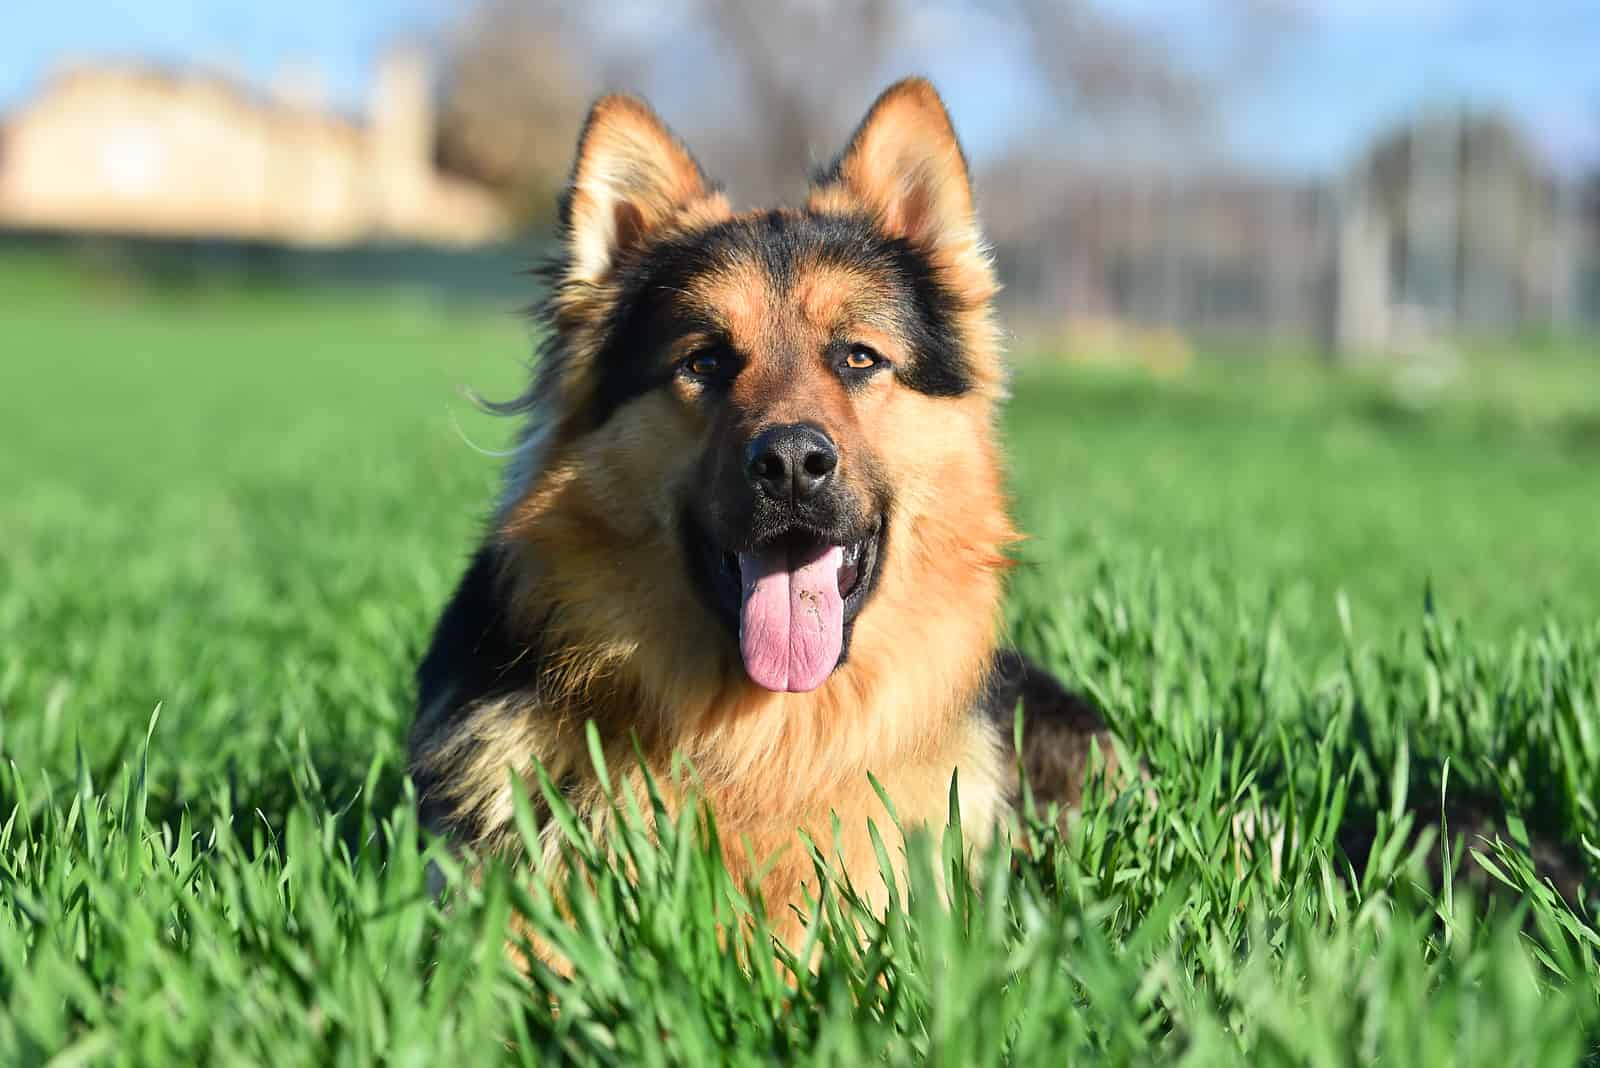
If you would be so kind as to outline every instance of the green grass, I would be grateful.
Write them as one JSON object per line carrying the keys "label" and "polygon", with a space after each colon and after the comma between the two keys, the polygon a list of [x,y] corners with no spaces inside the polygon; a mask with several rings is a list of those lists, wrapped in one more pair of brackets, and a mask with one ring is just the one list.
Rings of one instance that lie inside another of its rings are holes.
{"label": "green grass", "polygon": [[[624,880],[580,834],[571,847],[590,878],[567,925],[534,881],[499,866],[432,904],[402,764],[414,661],[480,525],[510,427],[475,413],[456,386],[506,397],[520,384],[527,337],[511,314],[435,309],[415,299],[228,288],[153,291],[17,259],[0,280],[0,1064],[648,1063],[1085,1063],[1502,1065],[1600,1063],[1600,939],[1593,911],[1570,911],[1534,881],[1516,845],[1465,841],[1512,886],[1488,899],[1459,883],[1424,889],[1404,801],[1444,793],[1496,798],[1600,869],[1600,442],[1600,361],[1580,351],[1481,361],[1422,408],[1377,376],[1341,377],[1301,365],[1211,364],[1172,384],[1101,373],[1023,372],[1008,419],[1017,508],[1030,534],[1008,611],[1018,641],[1097,697],[1152,774],[1157,799],[1093,797],[1075,836],[1028,860],[996,852],[966,861],[951,835],[915,841],[913,877],[886,919],[854,915],[849,897],[828,902],[818,969],[784,985],[763,950],[716,936],[748,906],[711,859],[707,824],[688,812],[654,847],[627,836],[638,879]],[[1226,819],[1242,803],[1272,807],[1297,827],[1281,882],[1227,858]],[[578,979],[515,975],[500,953],[512,909],[524,910],[579,963]],[[1380,859],[1354,879],[1330,844],[1339,822],[1376,828]]]}

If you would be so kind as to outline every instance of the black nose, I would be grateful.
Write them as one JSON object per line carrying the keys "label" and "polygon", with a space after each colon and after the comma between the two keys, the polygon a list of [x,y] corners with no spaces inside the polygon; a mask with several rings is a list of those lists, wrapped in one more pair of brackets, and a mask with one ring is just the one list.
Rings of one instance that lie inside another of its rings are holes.
{"label": "black nose", "polygon": [[804,424],[789,424],[771,428],[758,435],[749,445],[747,470],[751,483],[772,500],[786,502],[804,501],[814,496],[828,481],[838,464],[837,450],[831,439],[818,428]]}

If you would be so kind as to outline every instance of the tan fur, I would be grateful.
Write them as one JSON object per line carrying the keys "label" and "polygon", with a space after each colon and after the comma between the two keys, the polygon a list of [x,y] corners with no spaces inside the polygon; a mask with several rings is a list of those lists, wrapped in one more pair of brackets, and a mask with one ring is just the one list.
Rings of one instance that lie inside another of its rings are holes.
{"label": "tan fur", "polygon": [[639,789],[631,734],[675,805],[683,798],[668,772],[675,752],[690,761],[717,819],[732,873],[758,882],[780,934],[791,939],[802,929],[792,910],[817,889],[798,831],[833,849],[831,817],[842,822],[836,859],[865,895],[883,901],[867,819],[889,828],[867,774],[879,776],[907,826],[943,824],[951,776],[959,768],[966,841],[981,846],[1003,815],[1006,775],[993,729],[972,714],[998,637],[1002,573],[1014,534],[1005,506],[993,424],[1003,376],[990,303],[996,284],[975,223],[964,164],[943,107],[926,82],[910,81],[886,92],[848,150],[837,179],[812,191],[809,210],[872,213],[888,231],[925,247],[957,301],[958,328],[979,386],[961,398],[929,398],[884,375],[857,392],[794,357],[850,330],[893,360],[908,358],[907,344],[869,283],[853,271],[819,264],[781,298],[752,264],[731,263],[682,297],[715,318],[751,359],[728,401],[751,428],[804,418],[821,421],[838,443],[842,470],[880,470],[894,481],[895,511],[889,547],[872,601],[857,621],[849,659],[815,692],[777,694],[750,683],[730,642],[706,640],[718,628],[684,571],[674,523],[710,428],[683,382],[648,394],[596,429],[572,416],[589,381],[603,313],[613,299],[611,266],[646,242],[731,217],[725,200],[709,191],[691,158],[642,105],[614,97],[596,105],[574,170],[570,262],[553,317],[568,357],[558,391],[534,414],[551,428],[539,459],[503,509],[495,537],[506,553],[505,594],[548,654],[538,695],[480,704],[446,733],[421,725],[420,761],[453,769],[442,799],[485,830],[480,846],[507,849],[512,809],[507,768],[528,782],[537,760],[597,827],[610,818],[585,747],[584,723],[596,723],[610,767],[625,789]]}

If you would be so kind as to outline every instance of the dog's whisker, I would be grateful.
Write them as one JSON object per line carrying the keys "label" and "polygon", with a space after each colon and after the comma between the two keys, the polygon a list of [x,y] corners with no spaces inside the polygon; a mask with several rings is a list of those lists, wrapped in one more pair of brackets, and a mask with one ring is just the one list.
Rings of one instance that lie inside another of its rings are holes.
{"label": "dog's whisker", "polygon": [[462,442],[479,455],[492,458],[513,458],[521,452],[520,446],[507,450],[497,450],[484,447],[479,445],[470,438],[461,424],[454,409],[447,405],[446,409],[453,429]]}

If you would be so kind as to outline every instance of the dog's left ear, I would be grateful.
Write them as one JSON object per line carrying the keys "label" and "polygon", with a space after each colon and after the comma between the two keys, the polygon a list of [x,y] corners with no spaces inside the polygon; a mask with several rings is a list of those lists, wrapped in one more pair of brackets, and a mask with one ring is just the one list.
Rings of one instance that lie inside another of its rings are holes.
{"label": "dog's left ear", "polygon": [[967,165],[947,111],[933,86],[924,78],[907,78],[892,85],[875,102],[835,164],[814,181],[807,205],[813,212],[868,211],[889,235],[905,239],[948,269],[971,272],[992,284],[992,274],[978,227]]}

